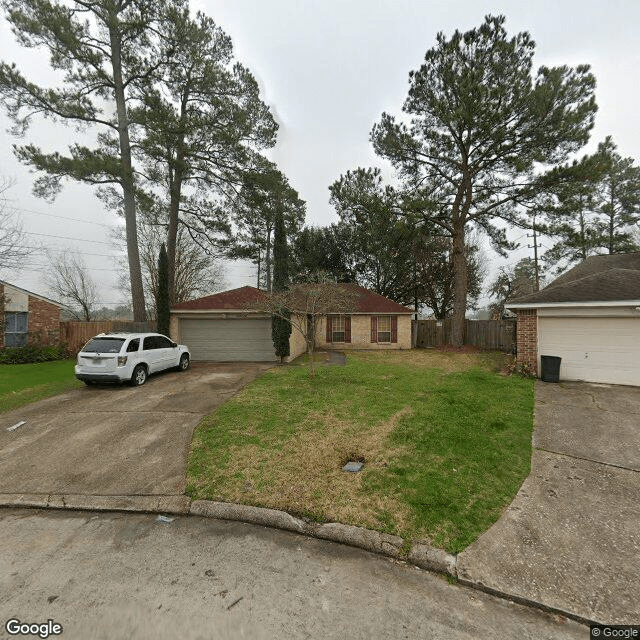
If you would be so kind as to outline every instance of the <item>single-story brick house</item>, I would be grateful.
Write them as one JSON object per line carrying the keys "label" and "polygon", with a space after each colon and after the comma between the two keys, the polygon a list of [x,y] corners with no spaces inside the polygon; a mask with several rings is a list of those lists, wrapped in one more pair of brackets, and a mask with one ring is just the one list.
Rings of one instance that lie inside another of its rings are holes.
{"label": "single-story brick house", "polygon": [[55,301],[0,280],[0,300],[3,306],[3,329],[0,333],[0,348],[30,345],[55,345],[59,344],[60,328],[60,315],[61,305]]}
{"label": "single-story brick house", "polygon": [[508,302],[506,306],[517,314],[517,358],[519,363],[526,363],[540,373],[540,355],[561,356],[560,379],[616,384],[640,385],[640,253],[624,254],[592,256],[564,274],[540,291]]}
{"label": "single-story brick house", "polygon": [[[178,342],[189,346],[193,360],[218,361],[276,361],[271,335],[271,316],[251,308],[257,301],[269,295],[255,287],[247,286],[178,304],[171,309],[171,337]],[[316,347],[323,349],[411,349],[411,318],[412,310],[355,284],[336,284],[335,286],[349,288],[353,294],[353,310],[346,314],[329,315],[321,320],[316,328]],[[304,337],[294,328],[290,338],[290,361],[302,354],[306,348]]]}

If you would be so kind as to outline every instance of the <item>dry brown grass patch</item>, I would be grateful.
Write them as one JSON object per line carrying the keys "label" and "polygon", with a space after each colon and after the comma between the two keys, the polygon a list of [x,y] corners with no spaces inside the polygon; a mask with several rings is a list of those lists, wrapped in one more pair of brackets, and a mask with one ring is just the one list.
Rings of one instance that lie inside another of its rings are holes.
{"label": "dry brown grass patch", "polygon": [[[342,421],[331,412],[310,412],[296,434],[287,440],[281,448],[248,445],[231,447],[228,467],[220,472],[224,487],[224,499],[239,502],[250,502],[263,506],[295,512],[321,514],[324,519],[352,523],[370,527],[381,527],[376,514],[390,514],[399,530],[408,527],[411,513],[405,504],[393,498],[365,494],[362,489],[363,478],[368,471],[385,467],[389,462],[390,447],[387,439],[403,417],[411,413],[411,408],[406,406],[385,421],[369,426]],[[366,463],[361,473],[342,472],[342,466],[349,460],[360,460]],[[242,477],[230,479],[230,475],[239,472]]]}
{"label": "dry brown grass patch", "polygon": [[465,371],[474,367],[487,367],[487,353],[474,353],[447,351],[436,349],[411,349],[413,350],[383,351],[356,351],[358,358],[366,362],[415,367],[430,369],[439,369],[446,373]]}

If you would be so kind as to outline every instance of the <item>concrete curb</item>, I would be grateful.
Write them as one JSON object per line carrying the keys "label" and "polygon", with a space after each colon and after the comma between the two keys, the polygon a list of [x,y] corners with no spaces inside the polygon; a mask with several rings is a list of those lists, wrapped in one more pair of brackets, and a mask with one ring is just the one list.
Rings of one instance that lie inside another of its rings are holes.
{"label": "concrete curb", "polygon": [[[251,506],[200,500],[195,500],[191,504],[190,514],[261,525],[291,531],[364,549],[371,552],[399,559],[404,542],[400,537],[375,531],[360,527],[338,523],[321,524],[302,520],[282,511]],[[427,545],[415,545],[416,553],[408,556],[409,561],[423,568],[456,576],[455,557]]]}
{"label": "concrete curb", "polygon": [[19,507],[82,510],[141,512],[159,513],[188,514],[191,502],[189,498],[183,495],[167,496],[156,495],[120,496],[111,496],[48,494],[0,494],[0,507]]}
{"label": "concrete curb", "polygon": [[602,623],[529,599],[497,590],[467,576],[458,577],[456,556],[422,542],[412,543],[408,554],[400,553],[404,543],[402,538],[360,527],[335,523],[320,524],[299,519],[283,511],[246,505],[200,500],[191,501],[187,496],[180,495],[172,496],[104,496],[45,494],[0,494],[0,508],[16,507],[82,510],[166,513],[197,516],[246,523],[284,530],[351,546],[395,559],[400,559],[426,570],[455,578],[461,585],[546,612],[559,615],[585,625]]}

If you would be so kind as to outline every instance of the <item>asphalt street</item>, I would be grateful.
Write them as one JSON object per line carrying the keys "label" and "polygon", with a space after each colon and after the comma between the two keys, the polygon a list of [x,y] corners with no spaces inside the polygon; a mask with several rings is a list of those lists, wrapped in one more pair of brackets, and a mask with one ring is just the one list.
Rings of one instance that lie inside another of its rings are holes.
{"label": "asphalt street", "polygon": [[588,628],[561,617],[497,598],[400,562],[338,544],[253,525],[183,515],[164,523],[156,515],[17,509],[0,509],[0,614],[3,623],[0,638],[15,638],[5,631],[6,621],[13,618],[25,623],[54,623],[62,626],[63,639],[162,639],[309,638],[469,640],[488,639],[549,640],[589,638]]}

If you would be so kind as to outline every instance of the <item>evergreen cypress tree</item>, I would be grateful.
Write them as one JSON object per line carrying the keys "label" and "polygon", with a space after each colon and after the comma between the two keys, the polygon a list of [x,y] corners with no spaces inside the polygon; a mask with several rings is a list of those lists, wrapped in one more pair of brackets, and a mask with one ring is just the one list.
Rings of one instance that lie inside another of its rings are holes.
{"label": "evergreen cypress tree", "polygon": [[163,242],[159,253],[158,266],[158,280],[156,300],[157,332],[164,335],[169,336],[170,320],[169,288],[168,267],[168,261],[166,247]]}
{"label": "evergreen cypress tree", "polygon": [[[282,209],[279,205],[275,216],[274,235],[274,245],[273,249],[274,255],[273,292],[281,292],[287,289],[288,284],[288,251],[285,224]],[[276,355],[282,359],[290,354],[289,339],[292,329],[287,310],[282,310],[281,315],[272,315],[272,338],[275,349]]]}

